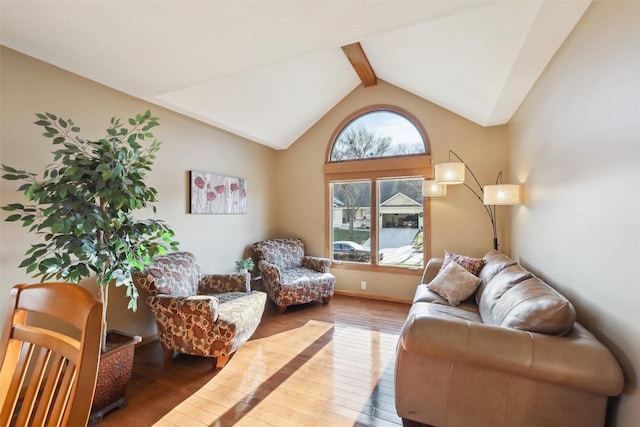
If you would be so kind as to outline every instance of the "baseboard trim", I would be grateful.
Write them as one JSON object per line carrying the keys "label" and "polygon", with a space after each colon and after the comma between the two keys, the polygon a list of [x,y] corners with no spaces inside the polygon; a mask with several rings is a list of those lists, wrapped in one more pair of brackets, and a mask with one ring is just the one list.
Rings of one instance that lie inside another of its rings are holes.
{"label": "baseboard trim", "polygon": [[375,300],[408,304],[412,304],[412,299],[406,298],[393,297],[380,295],[371,294],[367,294],[359,292],[340,290],[335,290],[334,293],[336,295],[346,296],[351,297],[358,298]]}
{"label": "baseboard trim", "polygon": [[144,337],[141,342],[137,343],[135,347],[136,349],[145,345],[148,343],[150,343],[159,340],[159,336],[158,334],[154,334],[147,337]]}

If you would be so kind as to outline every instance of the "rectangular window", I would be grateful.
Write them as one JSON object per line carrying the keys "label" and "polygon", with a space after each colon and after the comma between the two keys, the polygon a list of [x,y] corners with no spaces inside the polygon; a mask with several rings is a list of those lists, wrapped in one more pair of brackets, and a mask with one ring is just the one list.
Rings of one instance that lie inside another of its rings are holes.
{"label": "rectangular window", "polygon": [[423,264],[424,214],[422,190],[423,178],[418,179],[386,179],[378,181],[378,204],[377,209],[381,219],[378,223],[378,243],[381,265],[414,268],[421,268]]}
{"label": "rectangular window", "polygon": [[330,184],[331,200],[331,257],[336,262],[418,269],[423,266],[424,212],[422,189],[423,178],[401,178],[397,179],[384,179],[334,182]]}
{"label": "rectangular window", "polygon": [[371,260],[371,181],[352,181],[331,184],[332,202],[332,260],[370,264]]}

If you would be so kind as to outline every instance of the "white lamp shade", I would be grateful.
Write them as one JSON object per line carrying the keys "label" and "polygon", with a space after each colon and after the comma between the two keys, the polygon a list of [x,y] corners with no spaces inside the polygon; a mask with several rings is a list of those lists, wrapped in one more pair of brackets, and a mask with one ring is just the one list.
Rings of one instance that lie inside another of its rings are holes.
{"label": "white lamp shade", "polygon": [[435,165],[435,181],[439,184],[445,184],[449,185],[462,184],[465,182],[465,164],[458,162],[453,162],[451,163],[443,163]]}
{"label": "white lamp shade", "polygon": [[483,203],[486,205],[516,205],[521,203],[521,186],[513,184],[502,184],[498,185],[490,185],[484,186],[484,198]]}
{"label": "white lamp shade", "polygon": [[433,180],[425,180],[423,183],[423,197],[430,197],[445,196],[447,193],[446,185],[440,184]]}

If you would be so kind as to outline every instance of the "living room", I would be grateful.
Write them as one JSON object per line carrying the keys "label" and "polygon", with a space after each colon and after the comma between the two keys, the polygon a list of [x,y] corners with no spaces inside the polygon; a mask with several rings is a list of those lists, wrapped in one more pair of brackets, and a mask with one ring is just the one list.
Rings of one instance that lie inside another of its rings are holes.
{"label": "living room", "polygon": [[[284,150],[277,150],[108,87],[3,46],[0,51],[1,114],[0,153],[2,163],[29,170],[39,170],[50,161],[49,147],[39,131],[33,114],[47,111],[72,118],[85,133],[99,138],[112,115],[125,118],[150,109],[161,120],[155,134],[163,143],[149,181],[158,191],[157,217],[172,226],[182,249],[194,252],[207,272],[231,272],[235,260],[251,255],[251,243],[270,237],[290,236],[303,238],[310,254],[325,255],[328,250],[325,240],[325,187],[323,167],[332,135],[347,116],[370,105],[392,104],[411,112],[427,131],[433,163],[445,162],[450,149],[461,155],[484,184],[492,182],[500,169],[507,180],[524,185],[524,203],[518,207],[498,207],[500,249],[562,292],[575,305],[579,321],[613,352],[625,373],[625,388],[621,397],[610,401],[611,425],[629,427],[640,424],[640,395],[637,380],[640,364],[640,171],[640,89],[639,6],[637,1],[595,1],[590,5],[508,123],[486,128],[381,79],[372,87],[359,85]],[[446,198],[430,200],[431,256],[436,257],[449,250],[472,256],[482,256],[491,246],[491,229],[481,204],[462,188],[451,188]],[[189,173],[192,169],[245,178],[248,185],[248,209],[246,215],[194,215],[189,213]],[[411,299],[421,272],[402,274],[335,268],[336,290],[401,301]],[[19,264],[35,236],[14,224],[1,221],[0,292],[5,296],[13,285],[31,280]],[[152,339],[155,333],[154,319],[143,303],[135,314],[114,301],[126,299],[117,289],[110,306],[110,326]],[[21,199],[13,183],[2,179],[0,189],[3,205]],[[367,290],[360,290],[360,281],[367,281]],[[1,305],[0,315],[3,319],[7,308]]]}

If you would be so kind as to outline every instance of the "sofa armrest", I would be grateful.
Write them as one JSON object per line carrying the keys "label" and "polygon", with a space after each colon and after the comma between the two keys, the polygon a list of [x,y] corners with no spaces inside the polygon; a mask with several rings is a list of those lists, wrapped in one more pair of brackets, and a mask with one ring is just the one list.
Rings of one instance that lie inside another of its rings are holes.
{"label": "sofa armrest", "polygon": [[235,292],[250,292],[250,273],[238,273],[216,274],[203,274],[198,285],[198,295],[209,295],[218,293]]}
{"label": "sofa armrest", "polygon": [[170,319],[177,315],[181,317],[184,323],[212,324],[218,319],[219,311],[219,300],[214,296],[204,295],[181,297],[166,295],[148,296],[147,303],[156,318],[159,329],[161,323],[160,319],[165,318]]}
{"label": "sofa armrest", "polygon": [[431,282],[436,276],[440,270],[444,260],[443,258],[432,258],[428,261],[422,276],[421,284],[427,284]]}
{"label": "sofa armrest", "polygon": [[563,337],[536,333],[493,326],[453,317],[444,317],[432,314],[420,313],[419,303],[414,305],[404,326],[399,343],[404,351],[418,353],[426,356],[506,373],[515,376],[534,379],[595,393],[613,396],[620,394],[623,386],[623,376],[618,363],[611,353],[583,327],[576,323],[572,332]]}
{"label": "sofa armrest", "polygon": [[331,260],[327,258],[319,257],[307,256],[303,256],[301,260],[301,264],[303,267],[323,273],[329,272],[331,264]]}
{"label": "sofa armrest", "polygon": [[264,260],[260,260],[258,263],[258,269],[262,274],[264,281],[270,283],[275,283],[280,282],[281,278],[281,272],[278,266],[275,265]]}

